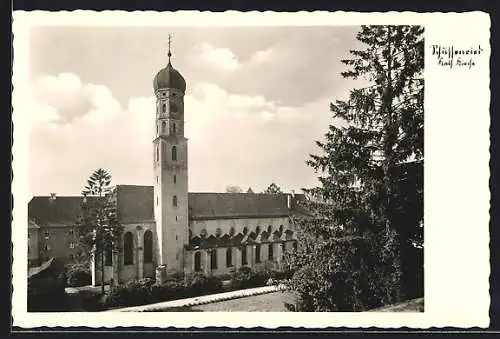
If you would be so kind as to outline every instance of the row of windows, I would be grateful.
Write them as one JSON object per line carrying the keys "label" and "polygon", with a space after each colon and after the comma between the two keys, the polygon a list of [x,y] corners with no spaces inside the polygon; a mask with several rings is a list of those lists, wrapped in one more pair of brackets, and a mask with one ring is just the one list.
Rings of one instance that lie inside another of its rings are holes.
{"label": "row of windows", "polygon": [[[168,96],[167,95],[166,91],[165,93],[164,91],[161,95],[164,97]],[[175,92],[171,92],[171,96],[176,97],[176,93]]]}
{"label": "row of windows", "polygon": [[[210,251],[210,269],[213,270],[218,268],[217,259],[217,250]],[[232,252],[233,252],[232,248],[226,248],[226,267],[232,267],[233,263]],[[201,252],[196,252],[194,257],[195,263],[195,271],[201,271]],[[245,246],[241,248],[241,265],[248,265],[247,251],[247,247]],[[256,244],[255,253],[255,263],[261,263],[261,246]],[[268,260],[274,260],[274,244],[268,244]],[[293,248],[296,252],[297,248],[297,242],[293,242]],[[281,244],[283,251],[285,250],[285,244]]]}
{"label": "row of windows", "polygon": [[[44,238],[47,239],[50,237],[50,231],[48,230],[44,230]],[[68,231],[68,235],[71,237],[75,236],[74,235],[74,231],[75,230],[71,229]],[[30,239],[30,235],[28,232],[28,239]]]}
{"label": "row of windows", "polygon": [[[175,103],[171,102],[169,103],[170,107],[170,111],[173,112],[178,112],[179,110],[178,106]],[[167,105],[165,104],[166,103],[162,104],[162,110],[161,108],[162,113],[166,113],[167,109]]]}
{"label": "row of windows", "polygon": [[[173,183],[175,184],[177,183],[176,176],[174,173],[173,178]],[[159,181],[159,177],[157,176],[156,176],[156,182],[158,185]]]}
{"label": "row of windows", "polygon": [[[202,237],[206,237],[208,233],[207,233],[206,229],[202,229],[200,232],[200,236]],[[235,234],[235,227],[231,227],[229,231],[229,236],[234,236]],[[215,234],[218,237],[222,235],[222,230],[221,228],[217,228]],[[248,227],[244,227],[242,233],[243,235],[247,235],[249,230]],[[273,231],[273,227],[274,226],[270,225],[267,228],[267,233],[271,233]],[[255,230],[256,235],[257,234],[261,234],[261,230],[260,226],[257,226]],[[279,227],[279,233],[283,232],[285,226],[281,225]],[[190,229],[190,239],[192,236],[192,232]]]}
{"label": "row of windows", "polygon": [[[177,147],[174,145],[171,150],[172,159],[173,161],[177,161]],[[159,147],[157,147],[156,150],[156,160],[159,161]]]}
{"label": "row of windows", "polygon": [[[134,265],[134,238],[132,232],[126,232],[124,236],[124,265]],[[144,242],[143,247],[144,251],[143,262],[146,263],[152,263],[153,259],[153,232],[149,230],[144,233]],[[112,266],[112,250],[106,251],[106,256],[105,261],[107,266]]]}
{"label": "row of windows", "polygon": [[[172,198],[172,205],[175,207],[179,206],[178,205],[178,199],[176,195],[175,194]],[[159,199],[157,196],[156,201],[157,206],[159,203]]]}
{"label": "row of windows", "polygon": [[[161,133],[165,133],[166,131],[166,122],[164,121],[162,121],[161,126]],[[175,122],[171,127],[171,134],[175,134],[177,131]],[[158,135],[159,130],[157,124],[156,128],[156,132]]]}

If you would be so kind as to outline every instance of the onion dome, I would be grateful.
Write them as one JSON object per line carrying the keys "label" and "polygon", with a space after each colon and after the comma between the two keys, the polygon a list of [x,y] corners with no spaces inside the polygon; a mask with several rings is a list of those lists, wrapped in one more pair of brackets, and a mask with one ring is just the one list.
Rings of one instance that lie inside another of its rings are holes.
{"label": "onion dome", "polygon": [[182,75],[175,69],[173,67],[169,61],[166,67],[162,69],[158,72],[154,78],[153,85],[155,92],[160,89],[168,89],[166,88],[181,90],[179,91],[185,92],[186,86],[186,82]]}
{"label": "onion dome", "polygon": [[170,60],[171,56],[170,43],[170,35],[169,38],[169,44],[168,59],[168,63],[166,67],[162,69],[155,75],[153,83],[154,90],[155,92],[160,89],[176,89],[185,92],[186,86],[186,82],[182,75],[173,67]]}

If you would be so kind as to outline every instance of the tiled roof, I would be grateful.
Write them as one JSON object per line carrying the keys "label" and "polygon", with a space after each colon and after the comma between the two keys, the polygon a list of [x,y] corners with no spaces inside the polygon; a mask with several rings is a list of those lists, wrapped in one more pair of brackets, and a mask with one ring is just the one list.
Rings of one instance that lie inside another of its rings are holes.
{"label": "tiled roof", "polygon": [[74,226],[78,219],[78,215],[80,211],[80,206],[82,202],[82,196],[62,196],[52,199],[47,196],[38,196],[32,198],[28,205],[28,217],[31,222],[41,227],[61,227]]}
{"label": "tiled roof", "polygon": [[[237,193],[189,193],[188,199],[190,219],[213,219],[281,217],[303,213],[292,200],[292,209],[287,208],[287,194],[259,194]],[[82,196],[57,196],[54,200],[47,196],[36,196],[28,203],[28,213],[29,219],[32,223],[41,227],[59,227],[72,226],[76,224],[82,200]],[[153,186],[118,185],[116,188],[117,210],[119,218],[122,223],[154,222],[154,197]],[[299,200],[304,199],[302,195],[295,195],[295,199]]]}
{"label": "tiled roof", "polygon": [[121,223],[129,223],[152,222],[154,221],[154,195],[153,186],[118,185],[116,190],[117,194],[117,210]]}
{"label": "tiled roof", "polygon": [[290,211],[287,206],[287,195],[269,194],[228,193],[189,193],[189,214],[191,219],[210,219],[237,218],[276,217],[289,215]]}

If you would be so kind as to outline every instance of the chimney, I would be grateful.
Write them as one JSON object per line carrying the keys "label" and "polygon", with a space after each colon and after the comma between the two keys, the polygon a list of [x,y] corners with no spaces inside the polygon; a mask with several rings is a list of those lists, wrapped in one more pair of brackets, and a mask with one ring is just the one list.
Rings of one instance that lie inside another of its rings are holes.
{"label": "chimney", "polygon": [[52,201],[56,200],[56,193],[50,193],[50,199],[49,197],[50,201]]}

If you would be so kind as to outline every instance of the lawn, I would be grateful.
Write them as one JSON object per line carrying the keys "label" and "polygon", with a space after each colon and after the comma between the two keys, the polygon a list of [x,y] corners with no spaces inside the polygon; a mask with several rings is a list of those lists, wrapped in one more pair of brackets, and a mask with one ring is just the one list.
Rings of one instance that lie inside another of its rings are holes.
{"label": "lawn", "polygon": [[[283,302],[292,303],[293,298],[289,293],[283,292],[274,292],[255,296],[239,298],[230,300],[201,305],[172,308],[160,310],[163,312],[246,312],[288,312]],[[419,298],[393,305],[387,306],[382,308],[371,310],[371,312],[423,312],[424,298]]]}
{"label": "lawn", "polygon": [[162,310],[163,312],[167,311],[178,312],[288,312],[284,305],[284,302],[291,302],[292,299],[290,295],[284,292],[274,292],[255,296],[241,298],[219,302],[195,306],[166,309]]}

